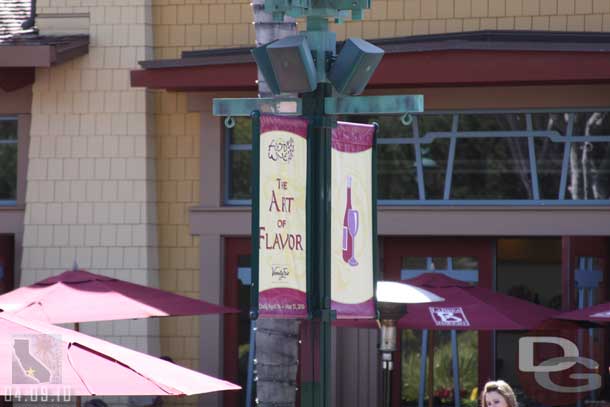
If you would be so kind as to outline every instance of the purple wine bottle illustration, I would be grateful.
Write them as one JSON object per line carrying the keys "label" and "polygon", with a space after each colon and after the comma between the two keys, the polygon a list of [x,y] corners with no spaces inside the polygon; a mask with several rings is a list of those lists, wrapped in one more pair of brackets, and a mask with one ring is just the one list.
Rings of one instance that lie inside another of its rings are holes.
{"label": "purple wine bottle illustration", "polygon": [[343,231],[342,254],[343,260],[351,266],[354,267],[358,265],[358,262],[355,257],[355,249],[354,245],[355,237],[358,231],[359,223],[359,212],[352,208],[352,202],[351,198],[352,194],[352,176],[347,176],[346,207],[343,222]]}

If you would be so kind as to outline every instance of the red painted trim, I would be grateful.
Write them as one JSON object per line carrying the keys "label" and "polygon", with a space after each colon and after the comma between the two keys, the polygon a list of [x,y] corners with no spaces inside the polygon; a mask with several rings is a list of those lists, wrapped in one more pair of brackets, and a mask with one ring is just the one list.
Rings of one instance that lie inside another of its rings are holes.
{"label": "red painted trim", "polygon": [[418,52],[389,54],[385,55],[370,81],[369,87],[426,86],[510,85],[549,83],[571,83],[610,82],[610,58],[607,53],[597,52],[484,51],[478,50],[469,51],[458,50],[444,51]]}
{"label": "red painted trim", "polygon": [[[488,288],[492,288],[495,240],[488,238],[384,238],[384,277],[388,280],[400,280],[400,271],[402,267],[402,258],[406,256],[429,257],[456,257],[460,256],[477,257],[479,264],[479,285]],[[488,379],[493,377],[492,335],[488,332],[479,332],[479,367],[478,371],[480,388]],[[392,382],[393,393],[392,398],[392,407],[400,407],[401,372],[400,345],[399,340],[398,351],[394,355],[394,365],[399,367],[393,371]]]}
{"label": "red painted trim", "polygon": [[29,85],[33,84],[35,80],[35,68],[29,67],[20,67],[14,68],[0,68],[0,88],[7,92],[11,92]]}
{"label": "red painted trim", "polygon": [[255,64],[231,64],[229,65],[213,65],[194,67],[166,68],[131,71],[131,86],[136,87],[146,87],[154,89],[180,89],[185,91],[190,90],[256,90],[257,70]]}
{"label": "red painted trim", "polygon": [[[539,51],[456,50],[391,53],[385,55],[370,82],[368,88],[419,87],[442,86],[526,85],[561,83],[587,83],[610,82],[610,57],[607,52]],[[257,73],[254,63],[234,64],[136,70],[131,72],[131,86],[176,90],[255,90]]]}
{"label": "red painted trim", "polygon": [[[250,238],[226,238],[225,243],[225,278],[224,293],[225,305],[237,308],[239,308],[239,297],[238,299],[239,282],[237,276],[238,261],[240,256],[251,255],[251,242]],[[238,338],[239,314],[225,314],[224,319],[224,375],[226,380],[237,383],[238,379]],[[227,407],[239,407],[240,393],[243,389],[239,391],[223,392],[224,401],[223,405]]]}

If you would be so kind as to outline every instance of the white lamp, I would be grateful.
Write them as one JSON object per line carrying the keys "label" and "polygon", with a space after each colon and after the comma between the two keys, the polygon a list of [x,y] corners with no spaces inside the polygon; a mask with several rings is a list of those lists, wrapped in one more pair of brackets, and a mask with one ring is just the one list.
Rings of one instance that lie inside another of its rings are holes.
{"label": "white lamp", "polygon": [[388,281],[379,281],[377,284],[376,297],[381,320],[379,349],[381,356],[383,375],[382,379],[383,387],[383,406],[390,406],[391,402],[391,372],[393,369],[392,352],[397,351],[397,334],[396,321],[405,314],[406,304],[427,303],[444,301],[444,298],[424,289],[404,283]]}
{"label": "white lamp", "polygon": [[426,303],[444,301],[444,298],[424,289],[411,285],[403,283],[390,281],[379,281],[377,284],[376,296],[378,302],[384,302],[405,304]]}

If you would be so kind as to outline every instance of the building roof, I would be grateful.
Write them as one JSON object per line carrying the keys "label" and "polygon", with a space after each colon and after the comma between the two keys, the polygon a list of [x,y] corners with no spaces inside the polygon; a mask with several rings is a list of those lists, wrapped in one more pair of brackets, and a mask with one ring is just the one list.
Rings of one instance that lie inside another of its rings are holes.
{"label": "building roof", "polygon": [[30,15],[31,1],[29,0],[0,0],[0,44],[14,36],[23,32],[21,25]]}
{"label": "building roof", "polygon": [[44,35],[39,35],[36,29],[23,30],[20,25],[30,17],[31,0],[0,0],[0,88],[6,91],[12,91],[31,84],[35,79],[34,71],[36,67],[48,67],[59,64],[87,53],[89,44],[89,35],[54,36]]}
{"label": "building roof", "polygon": [[[386,54],[369,83],[369,88],[380,88],[422,86],[464,86],[610,82],[610,33],[543,32],[529,31],[480,31],[476,32],[441,34],[391,38],[369,41],[384,49]],[[181,59],[141,61],[142,70],[131,71],[132,86],[183,91],[256,90],[257,69],[248,47],[183,52]]]}

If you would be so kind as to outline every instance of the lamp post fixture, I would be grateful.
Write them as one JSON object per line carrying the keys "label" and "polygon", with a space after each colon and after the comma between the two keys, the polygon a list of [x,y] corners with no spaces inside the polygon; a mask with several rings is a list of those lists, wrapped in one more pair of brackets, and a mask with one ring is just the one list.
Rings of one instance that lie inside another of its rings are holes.
{"label": "lamp post fixture", "polygon": [[[219,116],[249,116],[255,111],[263,113],[303,116],[308,119],[310,125],[312,184],[310,199],[312,203],[312,243],[308,248],[312,261],[307,273],[312,282],[311,290],[308,294],[312,317],[319,326],[319,337],[314,346],[319,352],[319,382],[311,387],[311,394],[303,398],[304,404],[319,407],[330,407],[331,333],[331,322],[335,315],[331,308],[330,237],[330,221],[331,133],[339,115],[404,114],[423,111],[423,97],[419,95],[360,96],[383,56],[383,50],[361,39],[348,39],[338,56],[336,52],[336,34],[329,30],[329,18],[339,22],[350,16],[354,20],[361,20],[364,9],[370,8],[370,0],[299,0],[295,1],[277,0],[265,0],[265,11],[272,14],[275,21],[280,21],[286,16],[306,18],[307,29],[297,35],[274,41],[252,50],[256,63],[274,96],[269,98],[214,99],[213,114]],[[288,93],[300,95],[295,97]]]}
{"label": "lamp post fixture", "polygon": [[391,376],[393,369],[393,353],[397,351],[397,330],[396,323],[407,311],[406,304],[426,303],[444,301],[444,298],[424,289],[407,284],[396,282],[380,281],[377,285],[376,296],[378,305],[380,320],[379,350],[381,359],[382,371],[382,395],[383,401],[382,405],[389,407],[391,404]]}

